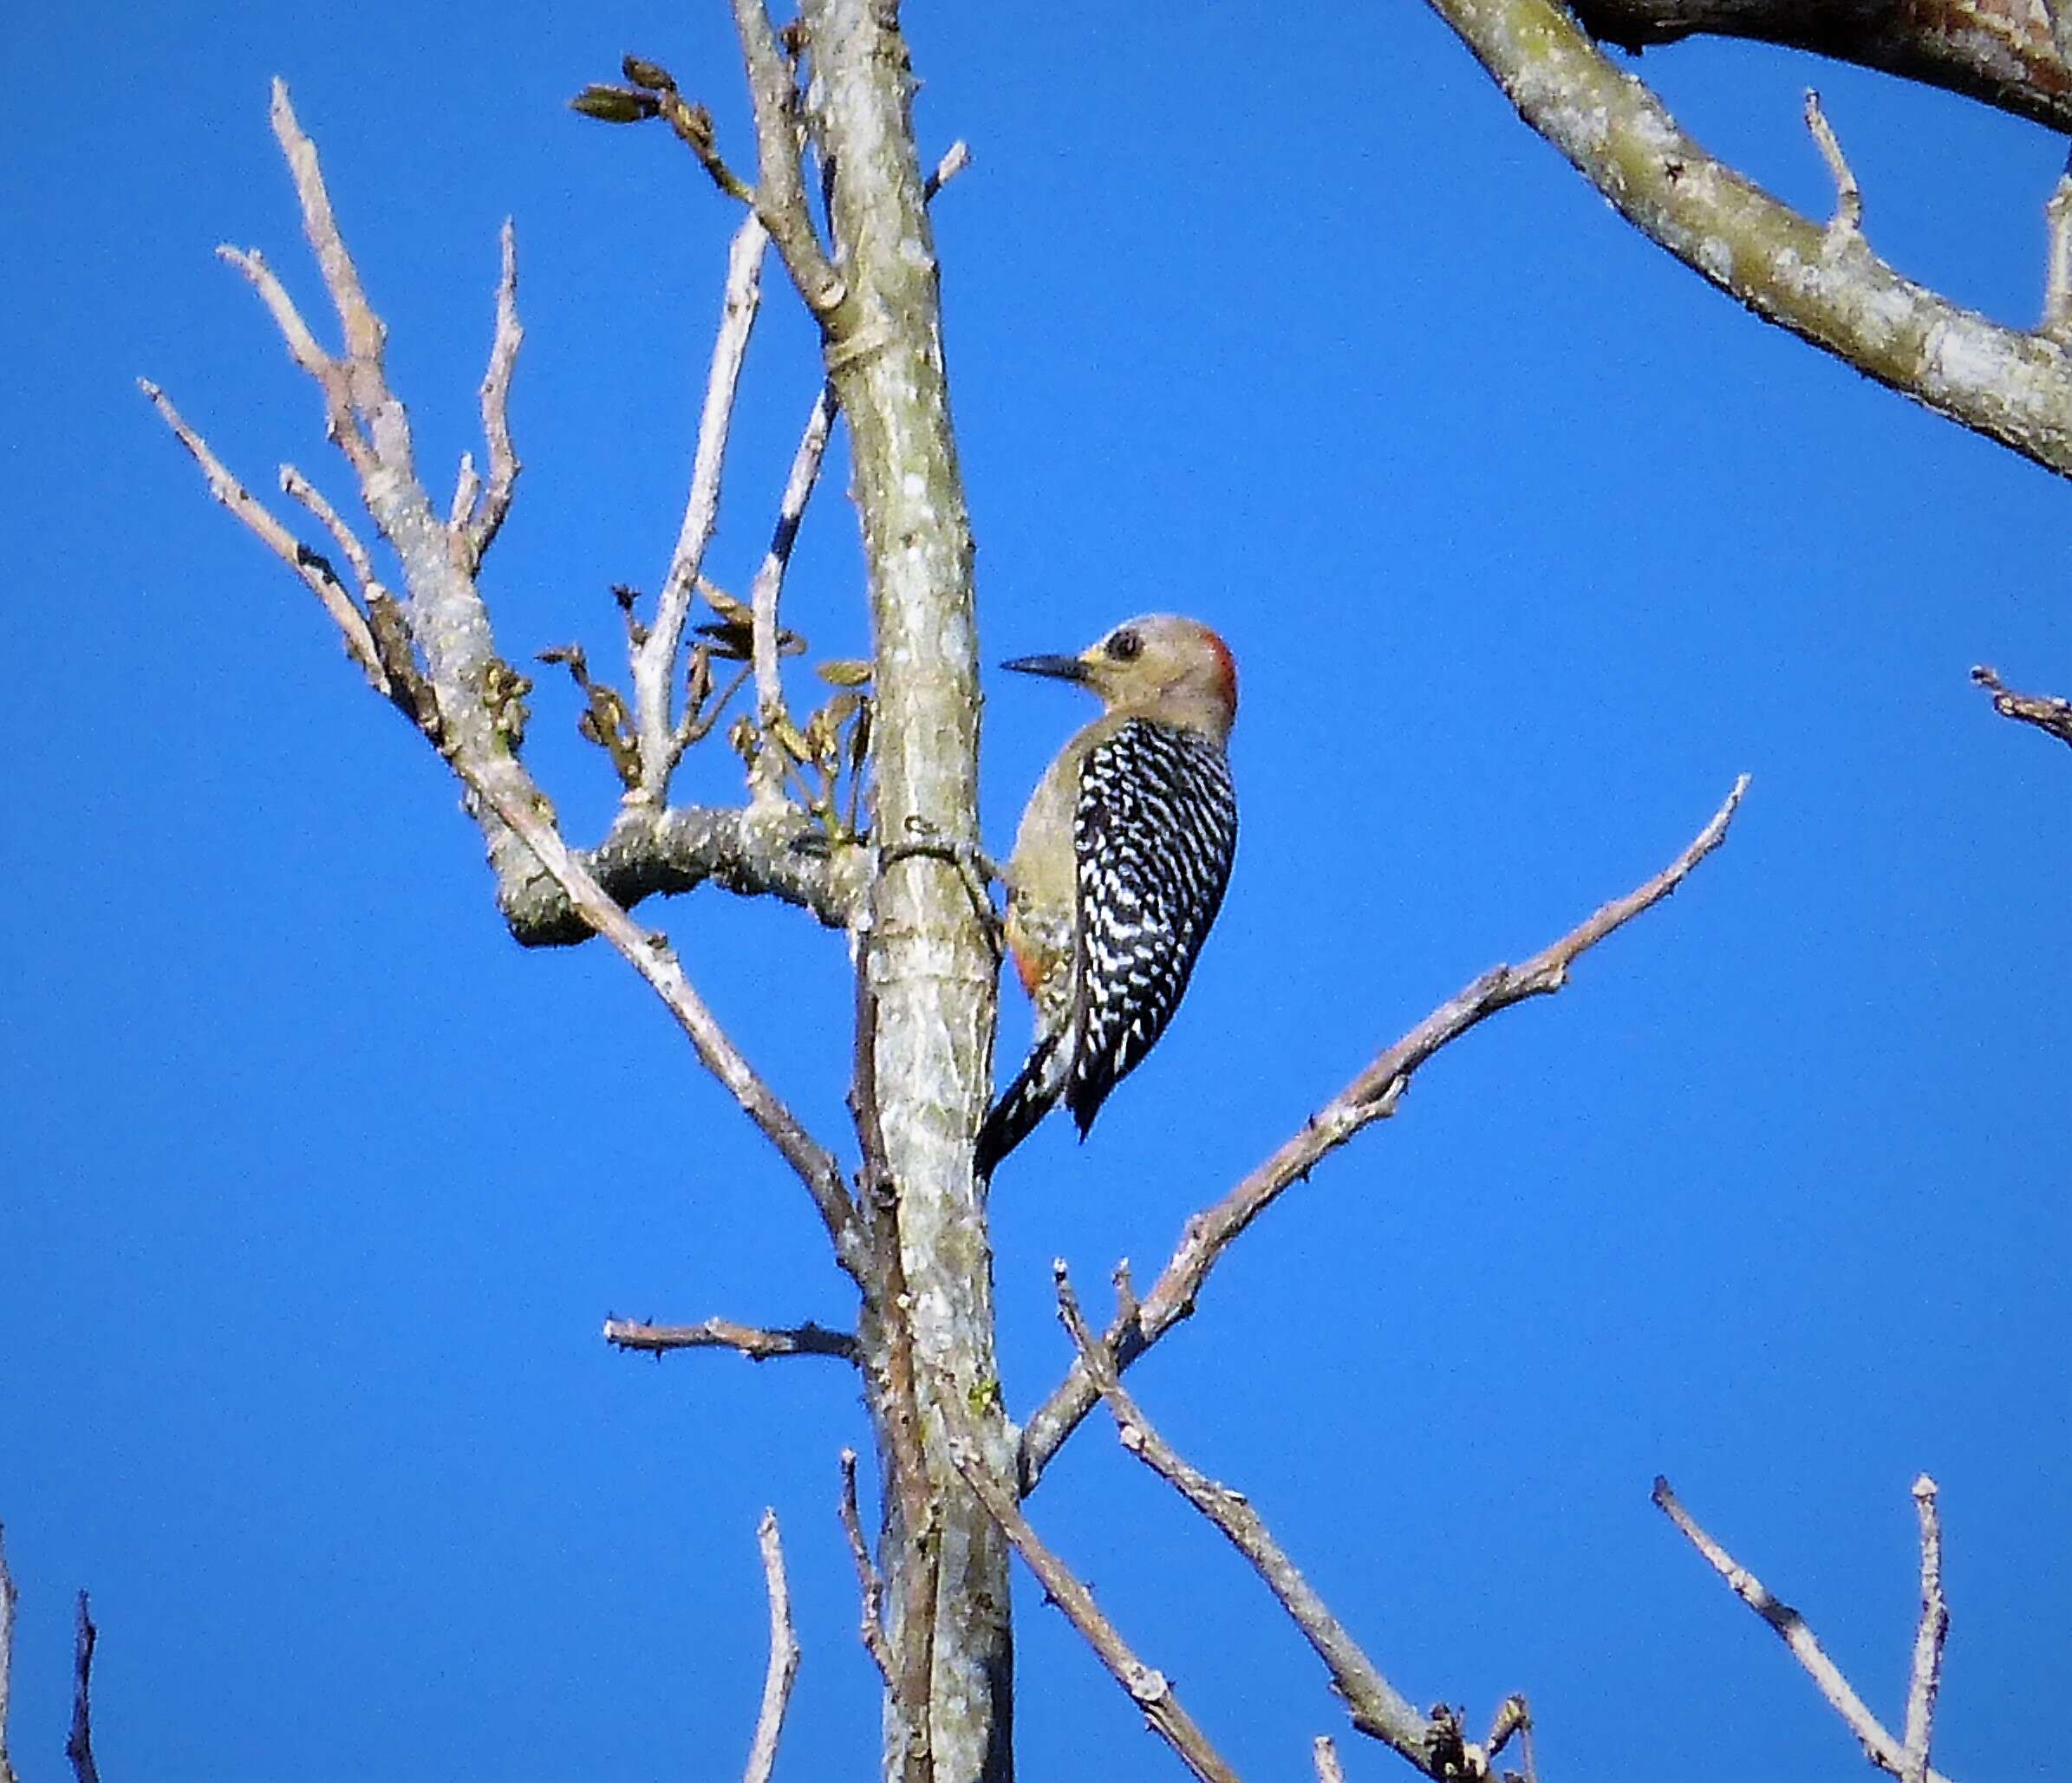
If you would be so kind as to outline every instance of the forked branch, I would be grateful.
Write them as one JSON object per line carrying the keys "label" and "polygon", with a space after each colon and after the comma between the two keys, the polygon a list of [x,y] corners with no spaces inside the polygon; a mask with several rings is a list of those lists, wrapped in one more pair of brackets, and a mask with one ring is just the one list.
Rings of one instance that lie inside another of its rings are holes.
{"label": "forked branch", "polygon": [[[1102,1341],[1119,1374],[1194,1311],[1197,1297],[1228,1246],[1289,1188],[1364,1128],[1393,1114],[1417,1070],[1443,1048],[1503,1009],[1562,988],[1575,961],[1587,951],[1671,894],[1707,856],[1721,845],[1749,781],[1743,774],[1709,823],[1669,866],[1627,895],[1613,901],[1519,967],[1500,966],[1482,974],[1377,1057],[1352,1082],[1220,1201],[1190,1219],[1171,1258],[1142,1302],[1125,1306]],[[1024,1494],[1033,1489],[1052,1457],[1098,1400],[1098,1391],[1085,1360],[1079,1360],[1028,1421],[1020,1441],[1019,1478]]]}
{"label": "forked branch", "polygon": [[[1665,1478],[1657,1476],[1652,1499],[1734,1592],[1778,1635],[1860,1744],[1873,1765],[1911,1783],[1948,1783],[1926,1765],[1935,1681],[1939,1676],[1941,1646],[1947,1613],[1941,1611],[1939,1529],[1933,1521],[1934,1486],[1923,1476],[1915,1487],[1917,1504],[1922,1506],[1924,1615],[1909,1699],[1909,1739],[1905,1742],[1894,1739],[1872,1714],[1823,1649],[1800,1612],[1776,1598],[1754,1574],[1741,1565],[1690,1516]],[[1931,1604],[1937,1612],[1931,1627]]]}

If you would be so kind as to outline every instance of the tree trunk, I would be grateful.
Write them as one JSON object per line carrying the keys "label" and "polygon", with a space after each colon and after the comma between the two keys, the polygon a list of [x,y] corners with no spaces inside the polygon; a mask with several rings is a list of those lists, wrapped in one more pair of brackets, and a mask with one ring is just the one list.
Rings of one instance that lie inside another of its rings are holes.
{"label": "tree trunk", "polygon": [[[854,308],[828,367],[848,416],[876,637],[875,827],[884,856],[859,955],[858,1104],[879,1272],[861,1330],[886,1487],[883,1544],[895,1677],[887,1714],[886,1777],[997,1783],[1011,1779],[1011,1648],[1007,1543],[949,1463],[942,1430],[944,1395],[989,1393],[995,1380],[990,1251],[982,1194],[973,1181],[970,1147],[989,1091],[996,961],[968,874],[940,844],[975,840],[979,699],[971,537],[948,413],[935,254],[909,117],[913,82],[895,6],[870,0],[819,0],[805,10],[812,68],[810,106],[828,164],[836,263]],[[1005,1428],[994,1420],[990,1462],[1012,1479]]]}

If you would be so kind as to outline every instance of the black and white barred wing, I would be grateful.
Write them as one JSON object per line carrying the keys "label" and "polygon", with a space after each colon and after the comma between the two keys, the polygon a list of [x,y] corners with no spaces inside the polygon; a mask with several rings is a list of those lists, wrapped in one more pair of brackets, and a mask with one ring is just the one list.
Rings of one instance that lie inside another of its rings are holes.
{"label": "black and white barred wing", "polygon": [[1201,732],[1137,718],[1089,752],[1082,768],[1073,835],[1078,867],[1077,1032],[1065,1098],[1083,1136],[1109,1092],[1146,1054],[1174,1017],[1225,892],[1235,852],[1237,817],[1234,788],[1222,748]]}

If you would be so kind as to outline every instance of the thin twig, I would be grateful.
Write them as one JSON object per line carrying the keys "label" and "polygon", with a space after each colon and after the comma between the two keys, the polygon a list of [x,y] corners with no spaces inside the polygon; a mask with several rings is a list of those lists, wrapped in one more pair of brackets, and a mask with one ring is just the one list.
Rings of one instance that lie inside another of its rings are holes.
{"label": "thin twig", "polygon": [[1014,1493],[987,1469],[970,1431],[951,1429],[947,1439],[952,1462],[1044,1588],[1046,1595],[1085,1638],[1108,1670],[1144,1713],[1148,1724],[1161,1735],[1202,1783],[1236,1783],[1236,1775],[1183,1708],[1166,1676],[1141,1661],[1095,1602],[1091,1591],[1036,1534],[1021,1511]]}
{"label": "thin twig", "polygon": [[391,692],[369,626],[327,559],[303,543],[225,466],[203,438],[190,426],[158,385],[140,378],[138,386],[203,472],[211,495],[244,524],[315,593],[340,631],[347,651],[376,691],[387,695]]}
{"label": "thin twig", "polygon": [[[1873,1715],[1821,1647],[1799,1611],[1776,1598],[1756,1576],[1740,1565],[1687,1513],[1665,1477],[1656,1477],[1652,1499],[1742,1601],[1776,1632],[1861,1745],[1872,1763],[1897,1777],[1903,1773],[1904,1758],[1901,1747]],[[1923,1783],[1947,1783],[1930,1769],[1924,1773]]]}
{"label": "thin twig", "polygon": [[279,472],[279,483],[283,492],[303,505],[331,535],[357,578],[362,590],[380,587],[367,546],[338,514],[326,497],[292,465],[283,464]]}
{"label": "thin twig", "polygon": [[1345,1775],[1338,1757],[1334,1742],[1329,1736],[1318,1736],[1313,1742],[1313,1756],[1319,1783],[1345,1783]]}
{"label": "thin twig", "polygon": [[[313,142],[302,129],[293,111],[285,83],[277,78],[273,82],[269,116],[295,184],[308,238],[339,316],[349,359],[377,376],[383,370],[386,330],[370,304],[334,212]],[[369,401],[362,405],[370,413],[376,405]]]}
{"label": "thin twig", "polygon": [[1528,1701],[1522,1694],[1514,1693],[1500,1705],[1484,1743],[1484,1752],[1492,1760],[1515,1736],[1519,1740],[1526,1783],[1538,1783],[1533,1741],[1533,1721]]}
{"label": "thin twig", "polygon": [[1174,1487],[1233,1545],[1258,1574],[1325,1663],[1359,1730],[1385,1742],[1422,1771],[1429,1768],[1431,1731],[1425,1717],[1385,1679],[1324,1603],[1243,1495],[1220,1484],[1185,1461],[1150,1422],[1117,1375],[1111,1353],[1089,1330],[1063,1261],[1052,1265],[1060,1319],[1115,1421],[1121,1446]]}
{"label": "thin twig", "polygon": [[681,751],[674,739],[671,701],[677,661],[695,585],[716,523],[727,446],[742,365],[760,302],[760,268],[769,236],[753,216],[745,219],[730,248],[721,321],[713,348],[696,446],[689,495],[670,566],[647,636],[633,654],[632,670],[636,723],[642,754],[642,796],[658,807],[666,801],[668,780]]}
{"label": "thin twig", "polygon": [[936,167],[926,179],[923,185],[923,200],[929,201],[947,185],[971,165],[972,156],[968,145],[963,139],[958,139],[953,142],[940,159]]}
{"label": "thin twig", "polygon": [[[1104,1340],[1121,1372],[1173,1327],[1192,1313],[1197,1297],[1227,1247],[1289,1188],[1368,1124],[1393,1114],[1416,1071],[1439,1051],[1492,1016],[1524,1000],[1560,991],[1579,956],[1669,895],[1723,839],[1749,782],[1743,774],[1703,830],[1667,868],[1627,895],[1606,904],[1584,922],[1518,967],[1499,966],[1478,978],[1376,1057],[1345,1089],[1220,1201],[1189,1220],[1175,1253],[1133,1316],[1111,1328]],[[1022,1492],[1032,1491],[1052,1457],[1098,1400],[1085,1362],[1076,1361],[1065,1377],[1028,1420],[1021,1441],[1019,1475]]]}
{"label": "thin twig", "polygon": [[1808,88],[1804,99],[1804,120],[1829,171],[1836,190],[1836,206],[1825,229],[1830,243],[1842,244],[1860,239],[1863,207],[1860,190],[1833,129],[1826,117],[1817,90]]}
{"label": "thin twig", "polygon": [[0,1529],[0,1783],[18,1783],[9,1753],[8,1728],[16,1614],[18,1593],[5,1557],[3,1529]]}
{"label": "thin twig", "polygon": [[1981,665],[1971,669],[1971,680],[1990,692],[1995,710],[2003,716],[2036,726],[2072,746],[2072,701],[2061,697],[2030,695],[2010,691],[2004,687],[1992,668]]}
{"label": "thin twig", "polygon": [[759,1327],[714,1317],[689,1326],[659,1325],[642,1321],[607,1318],[602,1330],[605,1341],[622,1350],[658,1355],[674,1350],[703,1348],[729,1348],[757,1362],[781,1357],[811,1356],[831,1357],[855,1364],[858,1360],[857,1341],[851,1333],[827,1328],[811,1321],[792,1327]]}
{"label": "thin twig", "polygon": [[793,1629],[778,1520],[773,1510],[766,1509],[759,1523],[758,1534],[769,1602],[770,1652],[763,1693],[751,1752],[744,1774],[744,1783],[769,1783],[801,1652]]}
{"label": "thin twig", "polygon": [[839,1453],[841,1487],[838,1505],[839,1517],[857,1578],[860,1604],[859,1637],[888,1689],[893,1682],[892,1660],[883,1620],[883,1579],[870,1555],[862,1525],[857,1500],[856,1450],[845,1448]]}
{"label": "thin twig", "polygon": [[753,660],[757,693],[758,721],[766,733],[783,713],[785,706],[779,657],[778,607],[784,578],[808,501],[817,483],[838,404],[831,384],[824,383],[815,400],[796,448],[768,549],[756,571],[750,588],[753,634]]}
{"label": "thin twig", "polygon": [[1927,1777],[1934,1714],[1949,1617],[1942,1586],[1941,1537],[1936,1481],[1925,1473],[1918,1476],[1912,1489],[1917,1508],[1920,1542],[1921,1612],[1917,1635],[1904,1724],[1902,1783],[1924,1783]]}
{"label": "thin twig", "polygon": [[88,1593],[82,1590],[78,1594],[76,1610],[73,1710],[66,1751],[73,1767],[75,1783],[100,1783],[92,1747],[90,1694],[92,1663],[99,1633],[90,1616]]}
{"label": "thin twig", "polygon": [[217,249],[218,257],[243,274],[268,309],[295,362],[316,382],[326,403],[328,438],[339,447],[363,480],[379,470],[374,450],[362,429],[348,366],[330,355],[319,345],[307,321],[257,250],[240,250],[225,244]]}
{"label": "thin twig", "polygon": [[471,500],[459,517],[472,569],[478,567],[508,515],[521,466],[514,447],[509,420],[509,400],[513,373],[524,332],[516,307],[515,226],[507,218],[500,233],[500,268],[491,355],[479,392],[482,420],[489,456],[489,474],[479,510]]}

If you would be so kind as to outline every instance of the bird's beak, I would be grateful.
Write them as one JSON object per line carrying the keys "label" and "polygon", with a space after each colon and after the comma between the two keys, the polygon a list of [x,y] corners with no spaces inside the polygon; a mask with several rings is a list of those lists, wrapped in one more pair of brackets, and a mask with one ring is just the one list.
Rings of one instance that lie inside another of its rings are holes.
{"label": "bird's beak", "polygon": [[1075,682],[1085,682],[1089,678],[1089,669],[1085,660],[1078,656],[1057,654],[1038,654],[1007,660],[1000,665],[1004,669]]}

